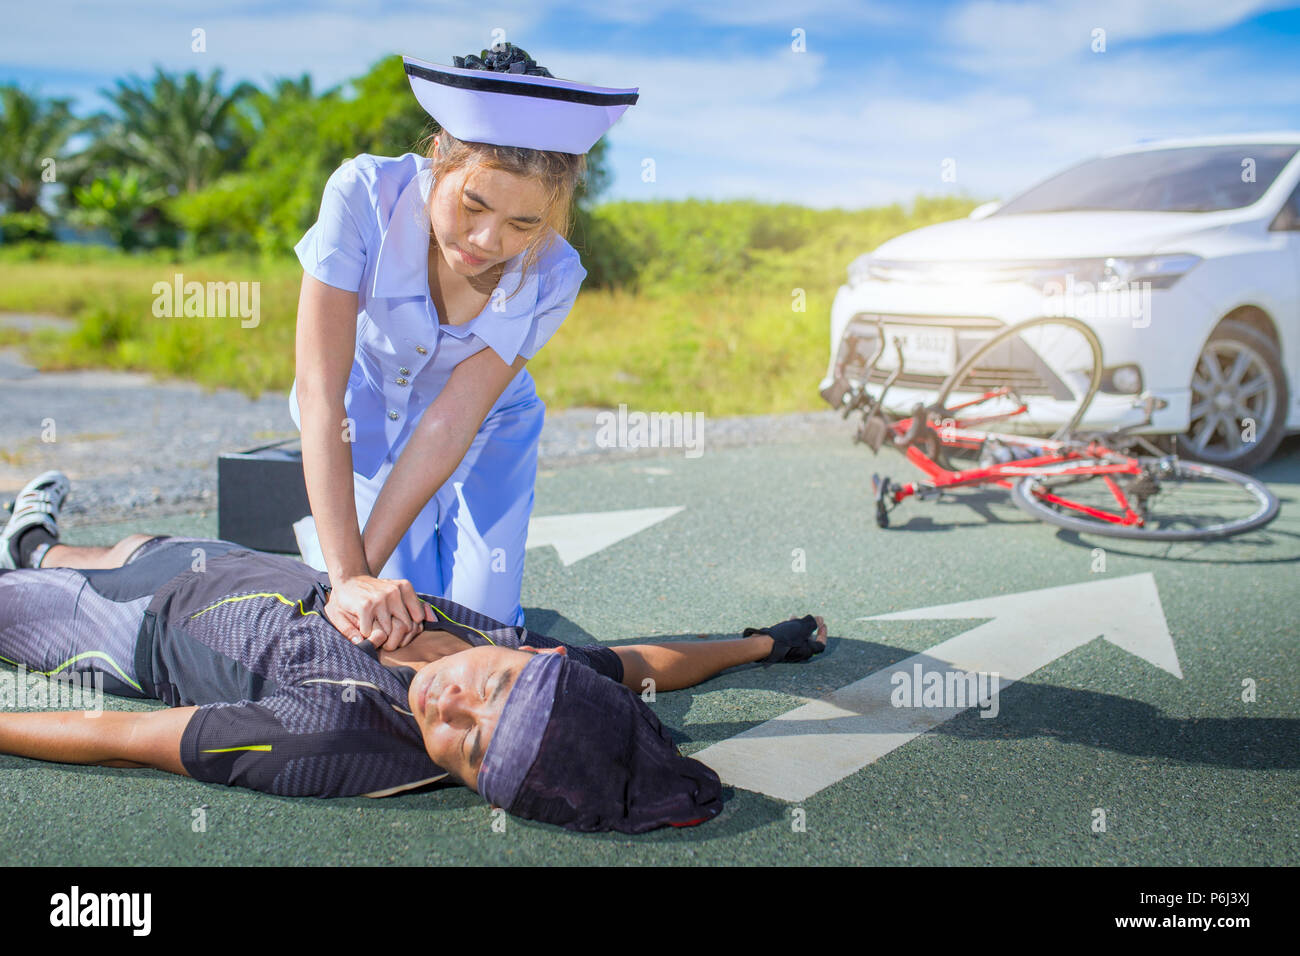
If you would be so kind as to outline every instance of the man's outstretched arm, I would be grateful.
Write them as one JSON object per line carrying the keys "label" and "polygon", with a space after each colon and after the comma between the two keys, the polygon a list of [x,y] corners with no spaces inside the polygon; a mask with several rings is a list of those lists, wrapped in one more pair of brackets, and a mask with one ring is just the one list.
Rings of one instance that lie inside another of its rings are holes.
{"label": "man's outstretched arm", "polygon": [[[695,685],[727,669],[741,664],[766,660],[773,650],[773,638],[766,634],[757,633],[745,638],[716,641],[680,642],[618,646],[611,648],[620,658],[624,671],[623,684],[638,693],[645,689],[647,679],[653,680],[656,691],[671,691]],[[820,617],[815,617],[818,624],[815,641],[824,647],[827,639],[826,626]]]}
{"label": "man's outstretched arm", "polygon": [[149,767],[189,776],[180,760],[180,742],[185,728],[197,707],[191,706],[146,712],[103,711],[92,717],[83,711],[20,713],[0,713],[0,753],[62,763],[89,764],[117,767]]}

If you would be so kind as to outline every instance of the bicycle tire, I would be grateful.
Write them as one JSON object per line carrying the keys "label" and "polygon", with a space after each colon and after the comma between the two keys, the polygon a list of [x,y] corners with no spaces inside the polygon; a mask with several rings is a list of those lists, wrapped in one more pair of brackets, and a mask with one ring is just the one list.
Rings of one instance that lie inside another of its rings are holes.
{"label": "bicycle tire", "polygon": [[1086,323],[1071,317],[1055,317],[1045,316],[1031,319],[1005,327],[971,353],[944,382],[932,408],[939,410],[941,414],[946,411],[948,399],[954,389],[977,365],[981,360],[1009,339],[1030,328],[1047,324],[1068,326],[1080,332],[1091,349],[1093,361],[1092,374],[1089,388],[1071,419],[1049,436],[1056,441],[1067,436],[1077,428],[1100,387],[1102,376],[1102,348],[1098,336]]}
{"label": "bicycle tire", "polygon": [[[1098,520],[1090,520],[1057,510],[1034,494],[1033,485],[1041,476],[1026,476],[1015,482],[1011,490],[1012,500],[1021,510],[1038,519],[1075,532],[1130,539],[1161,541],[1215,540],[1255,530],[1266,525],[1276,517],[1279,509],[1278,499],[1267,487],[1252,477],[1220,466],[1175,459],[1173,466],[1179,479],[1186,477],[1208,478],[1238,486],[1257,501],[1259,506],[1253,514],[1226,524],[1195,530],[1182,530],[1142,526],[1126,526]],[[1138,460],[1146,464],[1157,460],[1147,458]],[[1100,482],[1101,475],[1092,476]]]}

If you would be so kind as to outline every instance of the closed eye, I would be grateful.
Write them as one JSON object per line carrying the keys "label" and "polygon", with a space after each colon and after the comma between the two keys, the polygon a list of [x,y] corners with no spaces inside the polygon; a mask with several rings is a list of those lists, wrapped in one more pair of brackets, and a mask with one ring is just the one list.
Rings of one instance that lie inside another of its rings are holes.
{"label": "closed eye", "polygon": [[[467,753],[462,746],[462,752],[467,765],[474,766],[474,757],[480,751],[481,733],[479,726],[476,721],[474,728],[475,737],[473,746],[469,748]],[[482,686],[480,690],[481,698],[486,701],[487,697],[487,687],[492,674],[488,674],[485,678]],[[466,742],[469,740],[470,731],[468,729],[462,741]]]}
{"label": "closed eye", "polygon": [[[476,722],[474,726],[474,745],[470,748],[465,760],[469,766],[474,766],[474,758],[482,759],[482,731]],[[484,680],[480,694],[487,701],[487,686],[492,678],[490,673]],[[493,692],[493,696],[500,692],[500,679]],[[465,731],[465,739],[469,740],[469,731]]]}
{"label": "closed eye", "polygon": [[[531,231],[531,227],[527,227],[521,226],[517,223],[512,222],[511,225],[518,231],[523,232],[527,232]],[[472,214],[476,214],[485,210],[470,207],[467,204],[462,207],[468,212]]]}

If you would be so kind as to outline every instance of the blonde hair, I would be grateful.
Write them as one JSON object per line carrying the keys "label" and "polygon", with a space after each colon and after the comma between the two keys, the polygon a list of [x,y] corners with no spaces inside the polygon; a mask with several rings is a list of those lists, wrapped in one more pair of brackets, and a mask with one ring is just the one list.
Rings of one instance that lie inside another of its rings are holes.
{"label": "blonde hair", "polygon": [[[540,184],[546,196],[542,228],[536,229],[525,249],[520,285],[511,296],[523,288],[523,282],[551,242],[551,232],[566,238],[573,225],[571,207],[576,187],[586,174],[587,164],[585,155],[458,140],[444,128],[435,128],[416,146],[431,162],[435,182],[460,169],[482,167],[499,170],[523,177],[532,178]],[[433,196],[432,190],[426,211],[431,211]],[[432,218],[430,214],[430,239],[435,241],[432,231]],[[460,198],[463,203],[464,180]]]}

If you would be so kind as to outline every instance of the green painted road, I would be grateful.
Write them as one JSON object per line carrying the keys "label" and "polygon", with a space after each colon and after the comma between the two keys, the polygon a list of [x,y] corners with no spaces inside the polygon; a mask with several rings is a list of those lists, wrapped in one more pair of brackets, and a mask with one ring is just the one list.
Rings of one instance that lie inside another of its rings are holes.
{"label": "green painted road", "polygon": [[[688,754],[706,748],[969,630],[986,620],[863,620],[873,615],[1090,582],[1088,607],[1062,599],[1061,628],[1097,614],[1114,624],[1002,691],[996,719],[968,710],[795,803],[732,787],[723,815],[703,826],[638,836],[576,834],[511,818],[497,831],[489,808],[470,791],[454,788],[383,799],[294,800],[205,784],[156,772],[61,766],[0,756],[0,863],[11,864],[845,864],[1247,865],[1300,863],[1300,587],[1300,441],[1290,440],[1260,475],[1282,499],[1282,514],[1268,529],[1223,543],[1155,546],[1098,538],[1081,540],[1024,516],[998,491],[903,504],[888,531],[875,528],[868,481],[873,469],[910,478],[910,465],[851,444],[845,439],[710,451],[699,457],[632,458],[545,471],[539,476],[535,516],[667,506],[684,510],[566,567],[549,545],[528,551],[523,597],[528,627],[566,641],[616,643],[726,635],[807,612],[824,615],[832,638],[827,652],[802,665],[749,665],[687,690],[661,694],[652,705]],[[1183,676],[1178,677],[1099,637],[1107,629],[1156,634],[1162,625],[1145,609],[1105,601],[1106,581],[1150,572]],[[68,543],[107,544],[134,530],[216,536],[214,512],[131,525],[82,526],[68,533]],[[1244,681],[1254,682],[1256,700],[1242,701]],[[206,816],[206,832],[193,832],[198,809]],[[110,699],[124,710],[146,706]]]}

